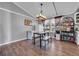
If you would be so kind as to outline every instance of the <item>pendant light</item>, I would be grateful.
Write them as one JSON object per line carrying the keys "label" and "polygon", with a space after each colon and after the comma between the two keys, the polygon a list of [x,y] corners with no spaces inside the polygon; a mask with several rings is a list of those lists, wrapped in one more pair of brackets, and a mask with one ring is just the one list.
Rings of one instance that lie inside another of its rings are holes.
{"label": "pendant light", "polygon": [[41,9],[40,14],[36,16],[38,22],[42,22],[46,20],[46,16],[45,16],[41,13],[43,13],[42,7],[43,5],[41,2],[40,6],[41,4]]}

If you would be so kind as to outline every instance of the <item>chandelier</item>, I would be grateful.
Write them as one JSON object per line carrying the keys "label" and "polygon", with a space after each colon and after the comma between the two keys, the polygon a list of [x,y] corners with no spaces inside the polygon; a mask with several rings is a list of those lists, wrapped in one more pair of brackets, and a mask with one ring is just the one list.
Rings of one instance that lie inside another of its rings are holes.
{"label": "chandelier", "polygon": [[38,22],[42,22],[46,20],[46,16],[42,15],[42,11],[43,13],[42,8],[43,4],[41,2],[40,6],[41,4],[41,9],[40,14],[36,16]]}

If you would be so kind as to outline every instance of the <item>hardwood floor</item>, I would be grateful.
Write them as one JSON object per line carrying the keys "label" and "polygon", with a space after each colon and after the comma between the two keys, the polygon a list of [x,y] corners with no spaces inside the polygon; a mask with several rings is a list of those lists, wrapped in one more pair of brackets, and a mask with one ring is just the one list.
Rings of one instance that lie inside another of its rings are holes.
{"label": "hardwood floor", "polygon": [[78,46],[75,44],[67,42],[61,41],[59,41],[53,40],[50,45],[45,51],[45,49],[41,49],[37,46],[34,46],[31,40],[22,40],[24,41],[20,41],[15,43],[5,45],[0,47],[0,55],[3,56],[79,56],[79,46]]}

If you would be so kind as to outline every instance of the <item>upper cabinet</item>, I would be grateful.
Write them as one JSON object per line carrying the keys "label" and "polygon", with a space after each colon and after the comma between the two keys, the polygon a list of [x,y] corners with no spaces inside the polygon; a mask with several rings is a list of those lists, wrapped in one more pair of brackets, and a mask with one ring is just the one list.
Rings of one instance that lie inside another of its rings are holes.
{"label": "upper cabinet", "polygon": [[79,12],[78,12],[74,14],[74,18],[75,24],[79,24]]}

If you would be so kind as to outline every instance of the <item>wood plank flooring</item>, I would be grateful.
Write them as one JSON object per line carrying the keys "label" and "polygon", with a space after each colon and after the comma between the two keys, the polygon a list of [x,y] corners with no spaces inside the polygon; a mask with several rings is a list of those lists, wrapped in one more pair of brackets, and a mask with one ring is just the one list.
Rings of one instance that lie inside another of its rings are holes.
{"label": "wood plank flooring", "polygon": [[34,46],[31,40],[24,40],[22,41],[21,41],[10,44],[5,45],[0,47],[0,56],[79,56],[79,46],[78,46],[75,44],[69,42],[59,41],[53,40],[50,45],[47,49],[41,49],[37,46]]}

